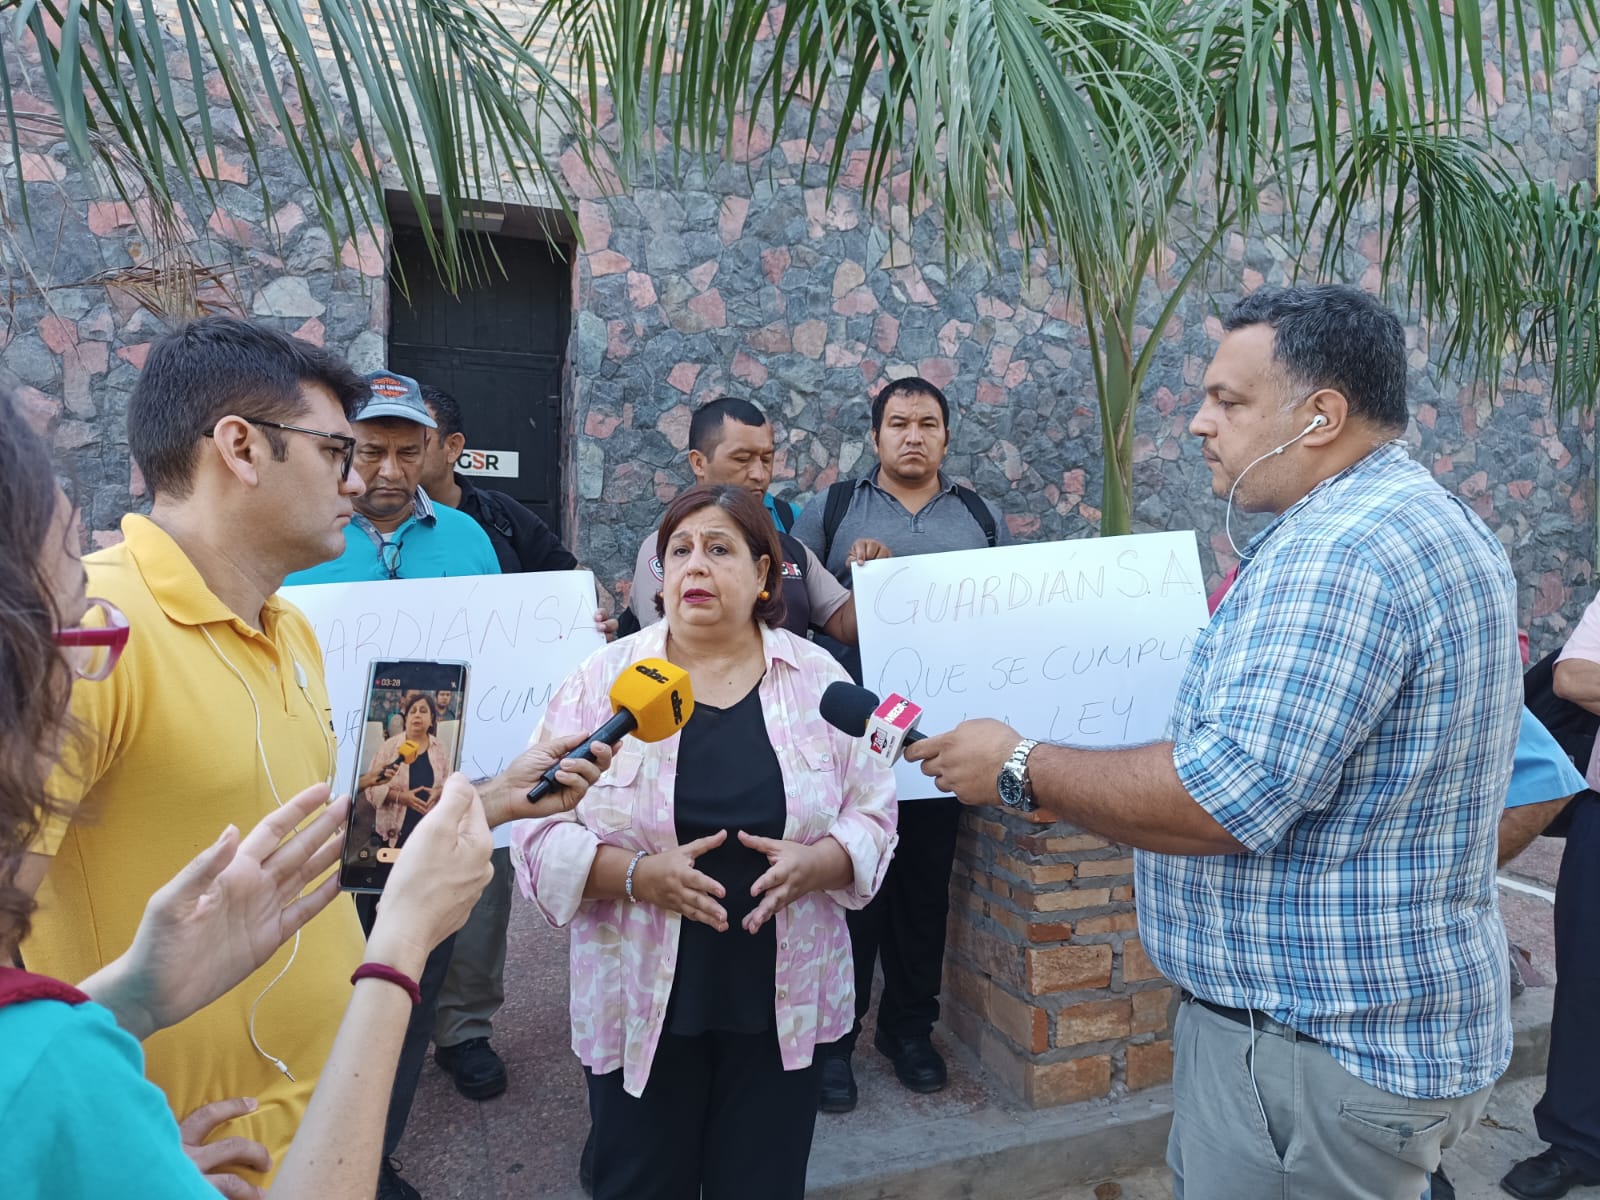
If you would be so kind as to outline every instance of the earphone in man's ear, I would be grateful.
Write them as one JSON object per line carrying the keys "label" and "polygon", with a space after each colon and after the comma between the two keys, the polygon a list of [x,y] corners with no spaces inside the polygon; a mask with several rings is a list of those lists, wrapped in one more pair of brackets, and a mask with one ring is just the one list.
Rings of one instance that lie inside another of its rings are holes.
{"label": "earphone in man's ear", "polygon": [[1303,430],[1288,441],[1264,453],[1248,464],[1235,480],[1229,491],[1225,511],[1225,533],[1235,556],[1243,560],[1248,556],[1240,552],[1231,535],[1231,517],[1234,494],[1237,490],[1240,482],[1249,471],[1267,458],[1284,454],[1286,450],[1317,429],[1330,423],[1328,417],[1323,414],[1316,414]]}

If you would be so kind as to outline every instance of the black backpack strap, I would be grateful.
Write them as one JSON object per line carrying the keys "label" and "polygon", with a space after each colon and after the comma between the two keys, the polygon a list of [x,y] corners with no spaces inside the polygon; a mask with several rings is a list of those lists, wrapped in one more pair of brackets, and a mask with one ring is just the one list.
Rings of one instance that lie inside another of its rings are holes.
{"label": "black backpack strap", "polygon": [[975,491],[962,485],[956,484],[955,492],[983,531],[989,548],[997,546],[998,532],[993,513]]}
{"label": "black backpack strap", "polygon": [[494,528],[507,542],[515,542],[517,530],[515,521],[506,504],[507,498],[492,490],[480,490],[485,514]]}
{"label": "black backpack strap", "polygon": [[819,559],[826,567],[830,557],[832,544],[837,530],[848,510],[856,481],[842,480],[831,485],[828,491],[824,509],[822,534],[823,544]]}
{"label": "black backpack strap", "polygon": [[775,524],[780,534],[787,534],[791,532],[795,516],[793,507],[782,497],[774,499],[771,510],[773,514]]}

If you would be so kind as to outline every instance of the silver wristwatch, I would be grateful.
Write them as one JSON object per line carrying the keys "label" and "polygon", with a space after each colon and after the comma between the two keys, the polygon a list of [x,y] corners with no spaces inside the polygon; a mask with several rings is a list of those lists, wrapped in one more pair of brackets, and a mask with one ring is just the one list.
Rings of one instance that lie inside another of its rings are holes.
{"label": "silver wristwatch", "polygon": [[1039,744],[1037,740],[1025,739],[1018,744],[1000,770],[997,782],[1000,798],[1005,806],[1024,812],[1034,811],[1037,807],[1027,773],[1027,762],[1030,752]]}

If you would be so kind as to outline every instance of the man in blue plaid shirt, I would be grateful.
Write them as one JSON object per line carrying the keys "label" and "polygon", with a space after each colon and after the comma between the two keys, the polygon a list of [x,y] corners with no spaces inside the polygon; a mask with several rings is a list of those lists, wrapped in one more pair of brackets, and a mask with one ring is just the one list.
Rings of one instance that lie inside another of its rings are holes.
{"label": "man in blue plaid shirt", "polygon": [[1238,579],[1198,641],[1179,690],[1168,742],[1117,751],[1036,745],[997,721],[972,721],[906,752],[965,802],[1038,804],[1090,830],[1135,846],[1140,933],[1153,963],[1187,993],[1174,1034],[1174,1120],[1167,1154],[1180,1200],[1278,1196],[1416,1200],[1445,1148],[1476,1120],[1511,1053],[1507,957],[1495,883],[1496,828],[1510,779],[1521,701],[1514,576],[1495,535],[1406,454],[1406,354],[1402,324],[1373,298],[1348,287],[1261,290],[1235,307],[1205,381],[1205,399],[1190,426],[1229,506],[1276,517],[1244,550]]}

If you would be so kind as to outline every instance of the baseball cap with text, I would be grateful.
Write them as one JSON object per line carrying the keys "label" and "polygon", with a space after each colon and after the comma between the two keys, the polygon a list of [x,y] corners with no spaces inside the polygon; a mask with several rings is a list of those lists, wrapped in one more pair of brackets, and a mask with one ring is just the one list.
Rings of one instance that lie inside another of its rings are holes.
{"label": "baseball cap with text", "polygon": [[356,422],[386,417],[411,421],[431,429],[437,429],[437,424],[426,408],[417,382],[410,377],[389,371],[378,371],[366,375],[371,391],[370,398],[351,419]]}

